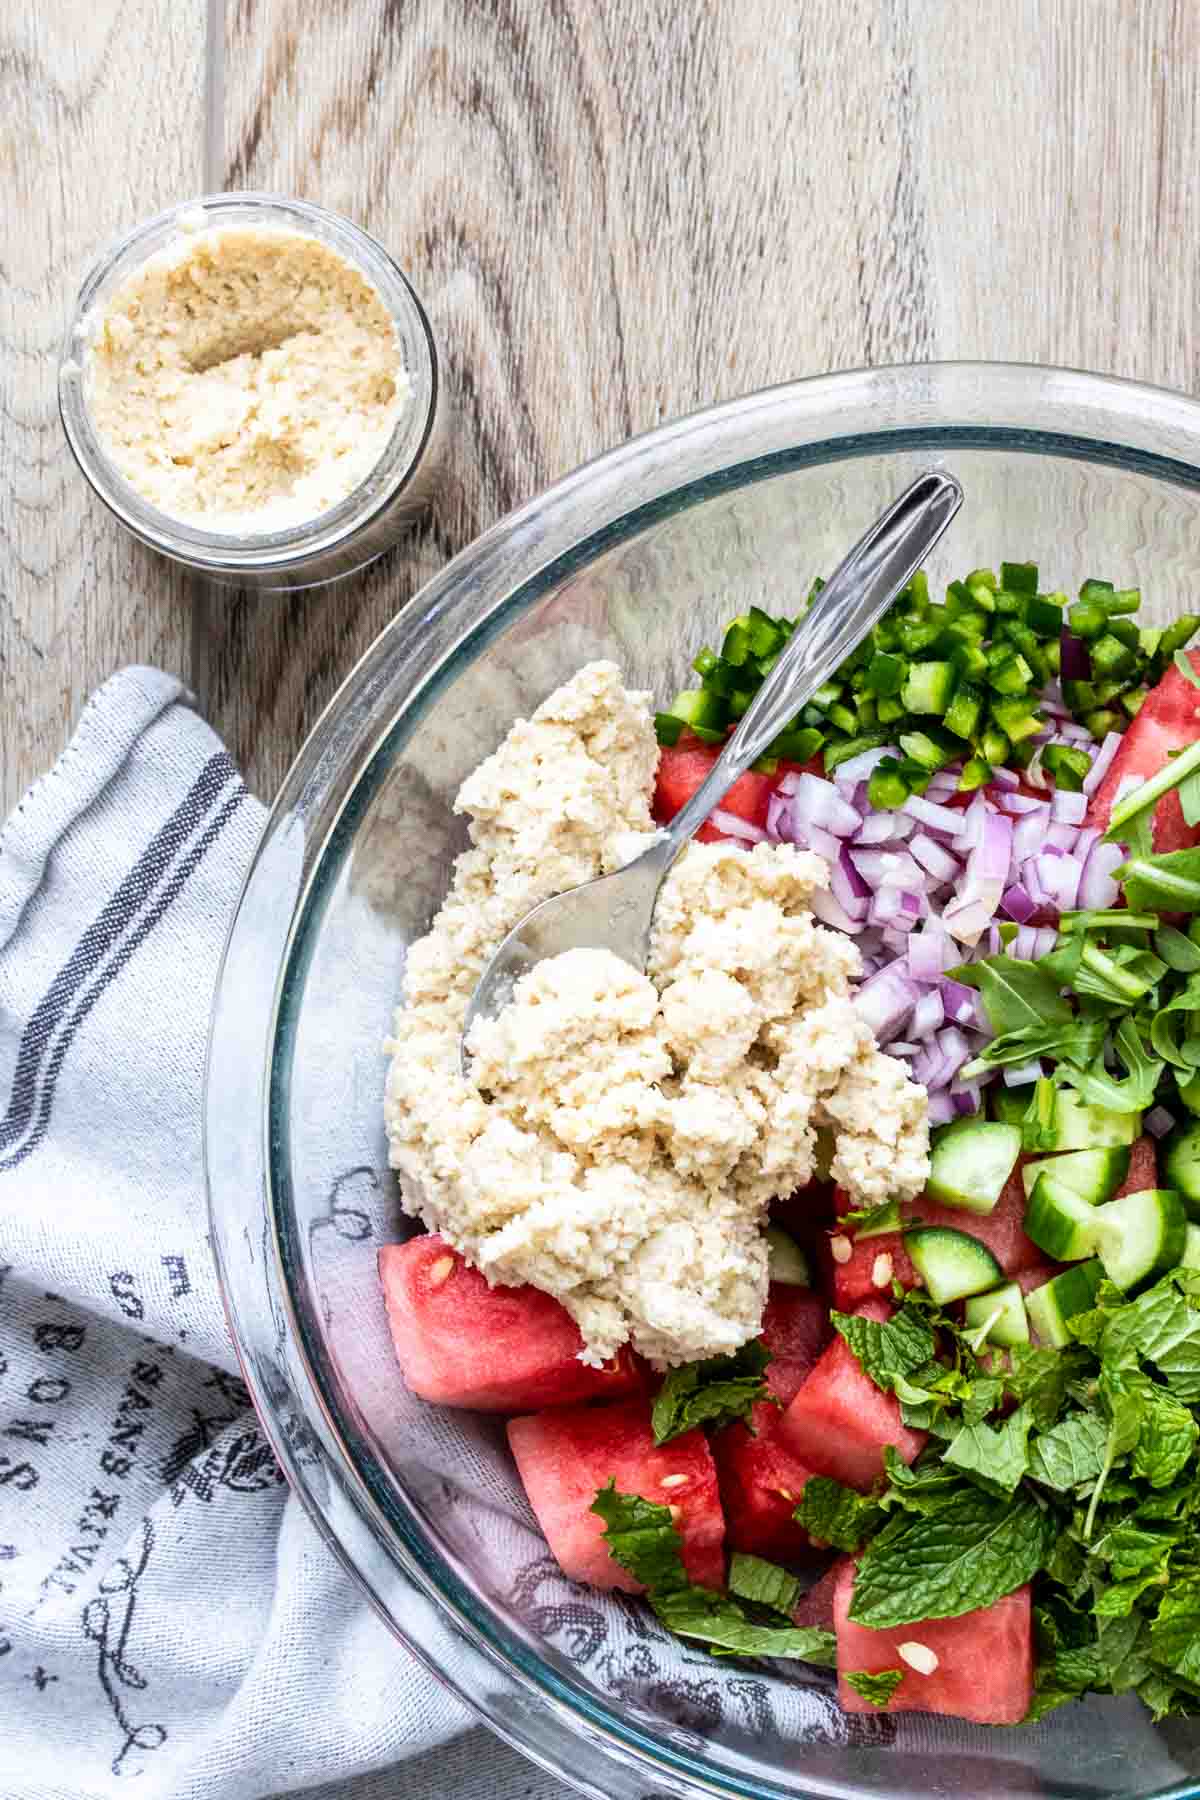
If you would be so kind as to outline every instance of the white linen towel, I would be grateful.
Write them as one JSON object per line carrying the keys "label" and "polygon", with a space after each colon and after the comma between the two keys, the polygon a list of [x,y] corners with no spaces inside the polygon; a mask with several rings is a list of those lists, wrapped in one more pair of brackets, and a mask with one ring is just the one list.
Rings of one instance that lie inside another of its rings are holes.
{"label": "white linen towel", "polygon": [[3,1800],[104,1800],[134,1790],[142,1800],[244,1800],[307,1791],[325,1800],[560,1800],[568,1791],[491,1737],[391,1636],[329,1554],[288,1492],[238,1379],[208,1250],[201,1159],[202,1064],[218,956],[265,813],[176,681],[152,670],[129,669],[106,683],[84,712],[69,750],[17,809],[0,836],[0,1753]]}

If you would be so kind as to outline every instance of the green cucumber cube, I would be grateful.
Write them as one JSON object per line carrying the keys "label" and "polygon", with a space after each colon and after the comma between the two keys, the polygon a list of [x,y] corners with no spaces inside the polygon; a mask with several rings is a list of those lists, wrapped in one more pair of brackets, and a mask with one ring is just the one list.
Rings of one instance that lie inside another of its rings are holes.
{"label": "green cucumber cube", "polygon": [[983,1342],[1005,1348],[1029,1342],[1030,1335],[1025,1302],[1018,1283],[1012,1283],[969,1297],[965,1304],[965,1326],[969,1333],[983,1332]]}
{"label": "green cucumber cube", "polygon": [[1027,1295],[1024,1300],[1028,1319],[1041,1344],[1055,1348],[1063,1348],[1072,1341],[1066,1322],[1071,1318],[1091,1308],[1104,1273],[1102,1263],[1094,1258],[1067,1269]]}
{"label": "green cucumber cube", "polygon": [[970,1117],[949,1124],[934,1133],[927,1193],[932,1201],[982,1214],[993,1212],[1021,1150],[1021,1134],[1016,1125]]}

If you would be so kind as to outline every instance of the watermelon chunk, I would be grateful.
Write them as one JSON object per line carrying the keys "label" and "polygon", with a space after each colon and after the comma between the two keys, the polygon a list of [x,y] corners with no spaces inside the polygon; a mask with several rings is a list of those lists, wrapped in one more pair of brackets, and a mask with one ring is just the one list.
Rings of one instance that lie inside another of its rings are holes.
{"label": "watermelon chunk", "polygon": [[[1034,1664],[1030,1584],[985,1607],[951,1619],[935,1619],[878,1632],[851,1622],[848,1616],[853,1594],[856,1564],[849,1558],[838,1569],[834,1592],[834,1627],[837,1639],[838,1694],[841,1707],[848,1713],[919,1711],[937,1713],[992,1725],[1014,1725],[1025,1717],[1033,1694]],[[844,1678],[847,1672],[877,1673],[899,1667],[905,1675],[882,1710],[857,1694]],[[900,1647],[914,1645],[931,1652],[938,1661],[930,1674],[918,1673],[900,1653]]]}
{"label": "watermelon chunk", "polygon": [[[1123,735],[1122,742],[1101,783],[1091,797],[1085,824],[1105,829],[1123,783],[1131,779],[1141,783],[1158,773],[1174,754],[1200,739],[1200,720],[1197,716],[1200,692],[1173,666],[1160,679]],[[1161,854],[1200,844],[1200,826],[1189,828],[1184,818],[1177,788],[1163,795],[1154,809],[1152,835],[1155,850]],[[1200,649],[1186,652],[1193,669],[1200,673]]]}
{"label": "watermelon chunk", "polygon": [[[1028,1157],[1019,1159],[991,1214],[983,1215],[934,1203],[923,1197],[900,1208],[904,1220],[920,1219],[923,1225],[950,1227],[974,1236],[991,1250],[1005,1275],[1012,1278],[1043,1261],[1041,1252],[1024,1233],[1023,1222],[1026,1198],[1019,1171]],[[886,1289],[894,1278],[906,1289],[918,1284],[918,1278],[898,1232],[857,1240],[850,1232],[851,1253],[848,1262],[835,1261],[827,1239],[819,1257],[833,1308],[849,1312]],[[877,1259],[883,1254],[891,1257],[891,1272],[882,1286],[876,1284]],[[839,1188],[834,1200],[839,1214],[854,1209],[852,1200]]]}
{"label": "watermelon chunk", "polygon": [[823,1629],[833,1632],[835,1623],[834,1600],[839,1580],[845,1567],[853,1568],[853,1558],[843,1555],[838,1557],[807,1592],[803,1594],[792,1611],[792,1621],[797,1627]]}
{"label": "watermelon chunk", "polygon": [[785,1406],[790,1402],[818,1360],[832,1333],[825,1300],[812,1290],[773,1282],[770,1287],[762,1321],[761,1338],[772,1358],[765,1372],[765,1382],[770,1392]]}
{"label": "watermelon chunk", "polygon": [[[879,1389],[865,1373],[841,1336],[834,1338],[784,1414],[780,1429],[785,1442],[802,1464],[814,1471],[866,1492],[883,1473],[883,1447],[892,1444],[905,1461],[912,1463],[928,1435],[904,1426],[896,1397]],[[893,1308],[876,1298],[855,1309],[859,1314],[879,1320],[887,1319]]]}
{"label": "watermelon chunk", "polygon": [[578,1327],[558,1301],[534,1287],[493,1287],[437,1234],[429,1234],[380,1248],[378,1266],[395,1353],[408,1388],[426,1401],[482,1411],[512,1412],[588,1399],[615,1398],[644,1386],[643,1365],[625,1348],[605,1368],[590,1368],[577,1359],[584,1345]]}
{"label": "watermelon chunk", "polygon": [[[720,746],[704,744],[685,732],[674,747],[661,747],[652,812],[660,824],[668,823],[700,787],[714,766],[720,752]],[[750,770],[743,774],[728,791],[721,802],[722,809],[760,828],[765,828],[768,802],[777,778]],[[696,834],[700,841],[725,841],[723,834],[707,822]]]}
{"label": "watermelon chunk", "polygon": [[508,1438],[526,1493],[553,1554],[567,1577],[599,1588],[641,1592],[643,1586],[614,1561],[603,1538],[604,1521],[590,1510],[599,1490],[614,1478],[617,1489],[672,1508],[682,1541],[681,1555],[690,1580],[715,1589],[724,1587],[724,1523],[715,1464],[703,1431],[694,1428],[660,1448],[653,1440],[650,1400],[643,1397],[603,1406],[559,1408],[509,1421]]}
{"label": "watermelon chunk", "polygon": [[717,1433],[713,1441],[729,1548],[776,1560],[790,1561],[806,1552],[811,1543],[806,1533],[792,1517],[811,1471],[798,1461],[780,1435],[782,1411],[769,1401],[760,1401],[752,1410],[750,1426],[739,1420]]}
{"label": "watermelon chunk", "polygon": [[1142,1134],[1131,1146],[1129,1170],[1123,1183],[1116,1191],[1115,1198],[1158,1187],[1158,1165],[1155,1139],[1147,1134]]}

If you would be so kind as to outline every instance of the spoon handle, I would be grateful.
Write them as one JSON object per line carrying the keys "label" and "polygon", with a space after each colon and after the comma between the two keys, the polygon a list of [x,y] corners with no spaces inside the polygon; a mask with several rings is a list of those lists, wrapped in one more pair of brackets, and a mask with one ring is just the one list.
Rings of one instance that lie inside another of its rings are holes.
{"label": "spoon handle", "polygon": [[764,681],[705,781],[665,829],[661,859],[668,864],[691,838],[735,781],[757,760],[884,613],[941,536],[962,503],[962,490],[956,478],[943,471],[930,471],[918,477],[875,522],[845,558],[802,616],[773,669]]}

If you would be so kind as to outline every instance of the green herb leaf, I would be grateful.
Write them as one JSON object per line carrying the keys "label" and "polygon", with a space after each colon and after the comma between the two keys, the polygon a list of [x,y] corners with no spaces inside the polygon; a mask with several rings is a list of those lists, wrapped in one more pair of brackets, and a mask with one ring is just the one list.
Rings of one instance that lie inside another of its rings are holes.
{"label": "green herb leaf", "polygon": [[1062,1076],[1076,1088],[1088,1103],[1116,1111],[1140,1112],[1152,1106],[1164,1062],[1148,1057],[1134,1021],[1127,1016],[1117,1028],[1114,1040],[1115,1049],[1129,1076],[1124,1082],[1112,1075],[1099,1060],[1086,1071],[1064,1063],[1059,1066]]}
{"label": "green herb leaf", "polygon": [[935,1347],[934,1335],[930,1327],[915,1308],[906,1305],[886,1321],[832,1311],[829,1319],[869,1377],[884,1391],[892,1391],[896,1377],[910,1374],[932,1358]]}
{"label": "green herb leaf", "polygon": [[1143,1479],[1154,1489],[1166,1488],[1179,1476],[1190,1462],[1200,1431],[1189,1409],[1164,1388],[1149,1384],[1144,1397],[1144,1407],[1138,1440],[1132,1454],[1131,1471],[1135,1478]]}
{"label": "green herb leaf", "polygon": [[861,1697],[877,1708],[885,1708],[905,1675],[901,1669],[893,1668],[873,1673],[862,1671],[846,1672],[840,1677]]}
{"label": "green herb leaf", "polygon": [[789,1617],[800,1596],[801,1585],[798,1579],[786,1570],[760,1557],[742,1552],[734,1552],[730,1561],[728,1583],[730,1593],[736,1598],[750,1602]]}
{"label": "green herb leaf", "polygon": [[652,1426],[656,1443],[661,1445],[700,1425],[719,1426],[747,1417],[757,1401],[770,1398],[763,1376],[771,1355],[760,1341],[752,1340],[731,1355],[714,1357],[670,1370],[655,1400],[652,1412]]}
{"label": "green herb leaf", "polygon": [[1051,1552],[1056,1534],[1055,1520],[1032,1499],[1020,1494],[1011,1500],[998,1500],[969,1484],[945,1505],[930,1514],[898,1514],[868,1545],[859,1566],[850,1616],[855,1622],[880,1630],[931,1618],[954,1617],[988,1605],[1032,1579]]}
{"label": "green herb leaf", "polygon": [[1030,1416],[1025,1407],[1021,1407],[997,1427],[982,1421],[965,1425],[952,1440],[944,1453],[944,1461],[971,1475],[989,1489],[1012,1494],[1027,1469]]}
{"label": "green herb leaf", "polygon": [[1191,849],[1155,854],[1148,842],[1142,850],[1130,844],[1129,859],[1115,871],[1115,878],[1123,885],[1128,905],[1138,910],[1161,910],[1175,912],[1195,912],[1200,904],[1200,850]]}
{"label": "green herb leaf", "polygon": [[911,1222],[902,1216],[899,1200],[894,1198],[872,1206],[858,1209],[840,1215],[839,1226],[852,1228],[856,1239],[865,1239],[898,1231]]}
{"label": "green herb leaf", "polygon": [[688,1585],[680,1551],[680,1539],[668,1507],[617,1491],[614,1478],[597,1493],[590,1510],[604,1519],[606,1528],[603,1535],[613,1558],[652,1594]]}
{"label": "green herb leaf", "polygon": [[1200,1683],[1200,1574],[1173,1579],[1164,1592],[1149,1637],[1149,1650],[1153,1661],[1170,1669],[1189,1682]]}
{"label": "green herb leaf", "polygon": [[968,966],[972,984],[978,987],[992,1030],[997,1037],[1026,1028],[1042,1030],[1051,1025],[1069,1025],[1073,1019],[1072,1009],[1059,991],[1062,984],[1036,964],[998,955]]}
{"label": "green herb leaf", "polygon": [[649,1595],[654,1611],[667,1629],[679,1635],[701,1641],[713,1650],[739,1655],[793,1658],[828,1667],[836,1667],[836,1641],[832,1632],[823,1629],[758,1624],[749,1618],[736,1602],[705,1588],[693,1586],[663,1594]]}
{"label": "green herb leaf", "polygon": [[875,1502],[831,1478],[811,1476],[805,1484],[799,1504],[793,1516],[815,1541],[851,1553],[882,1524],[884,1515]]}
{"label": "green herb leaf", "polygon": [[1065,1493],[1097,1478],[1103,1465],[1108,1436],[1108,1426],[1096,1413],[1074,1413],[1035,1439],[1030,1451],[1029,1472],[1032,1478],[1057,1491]]}

